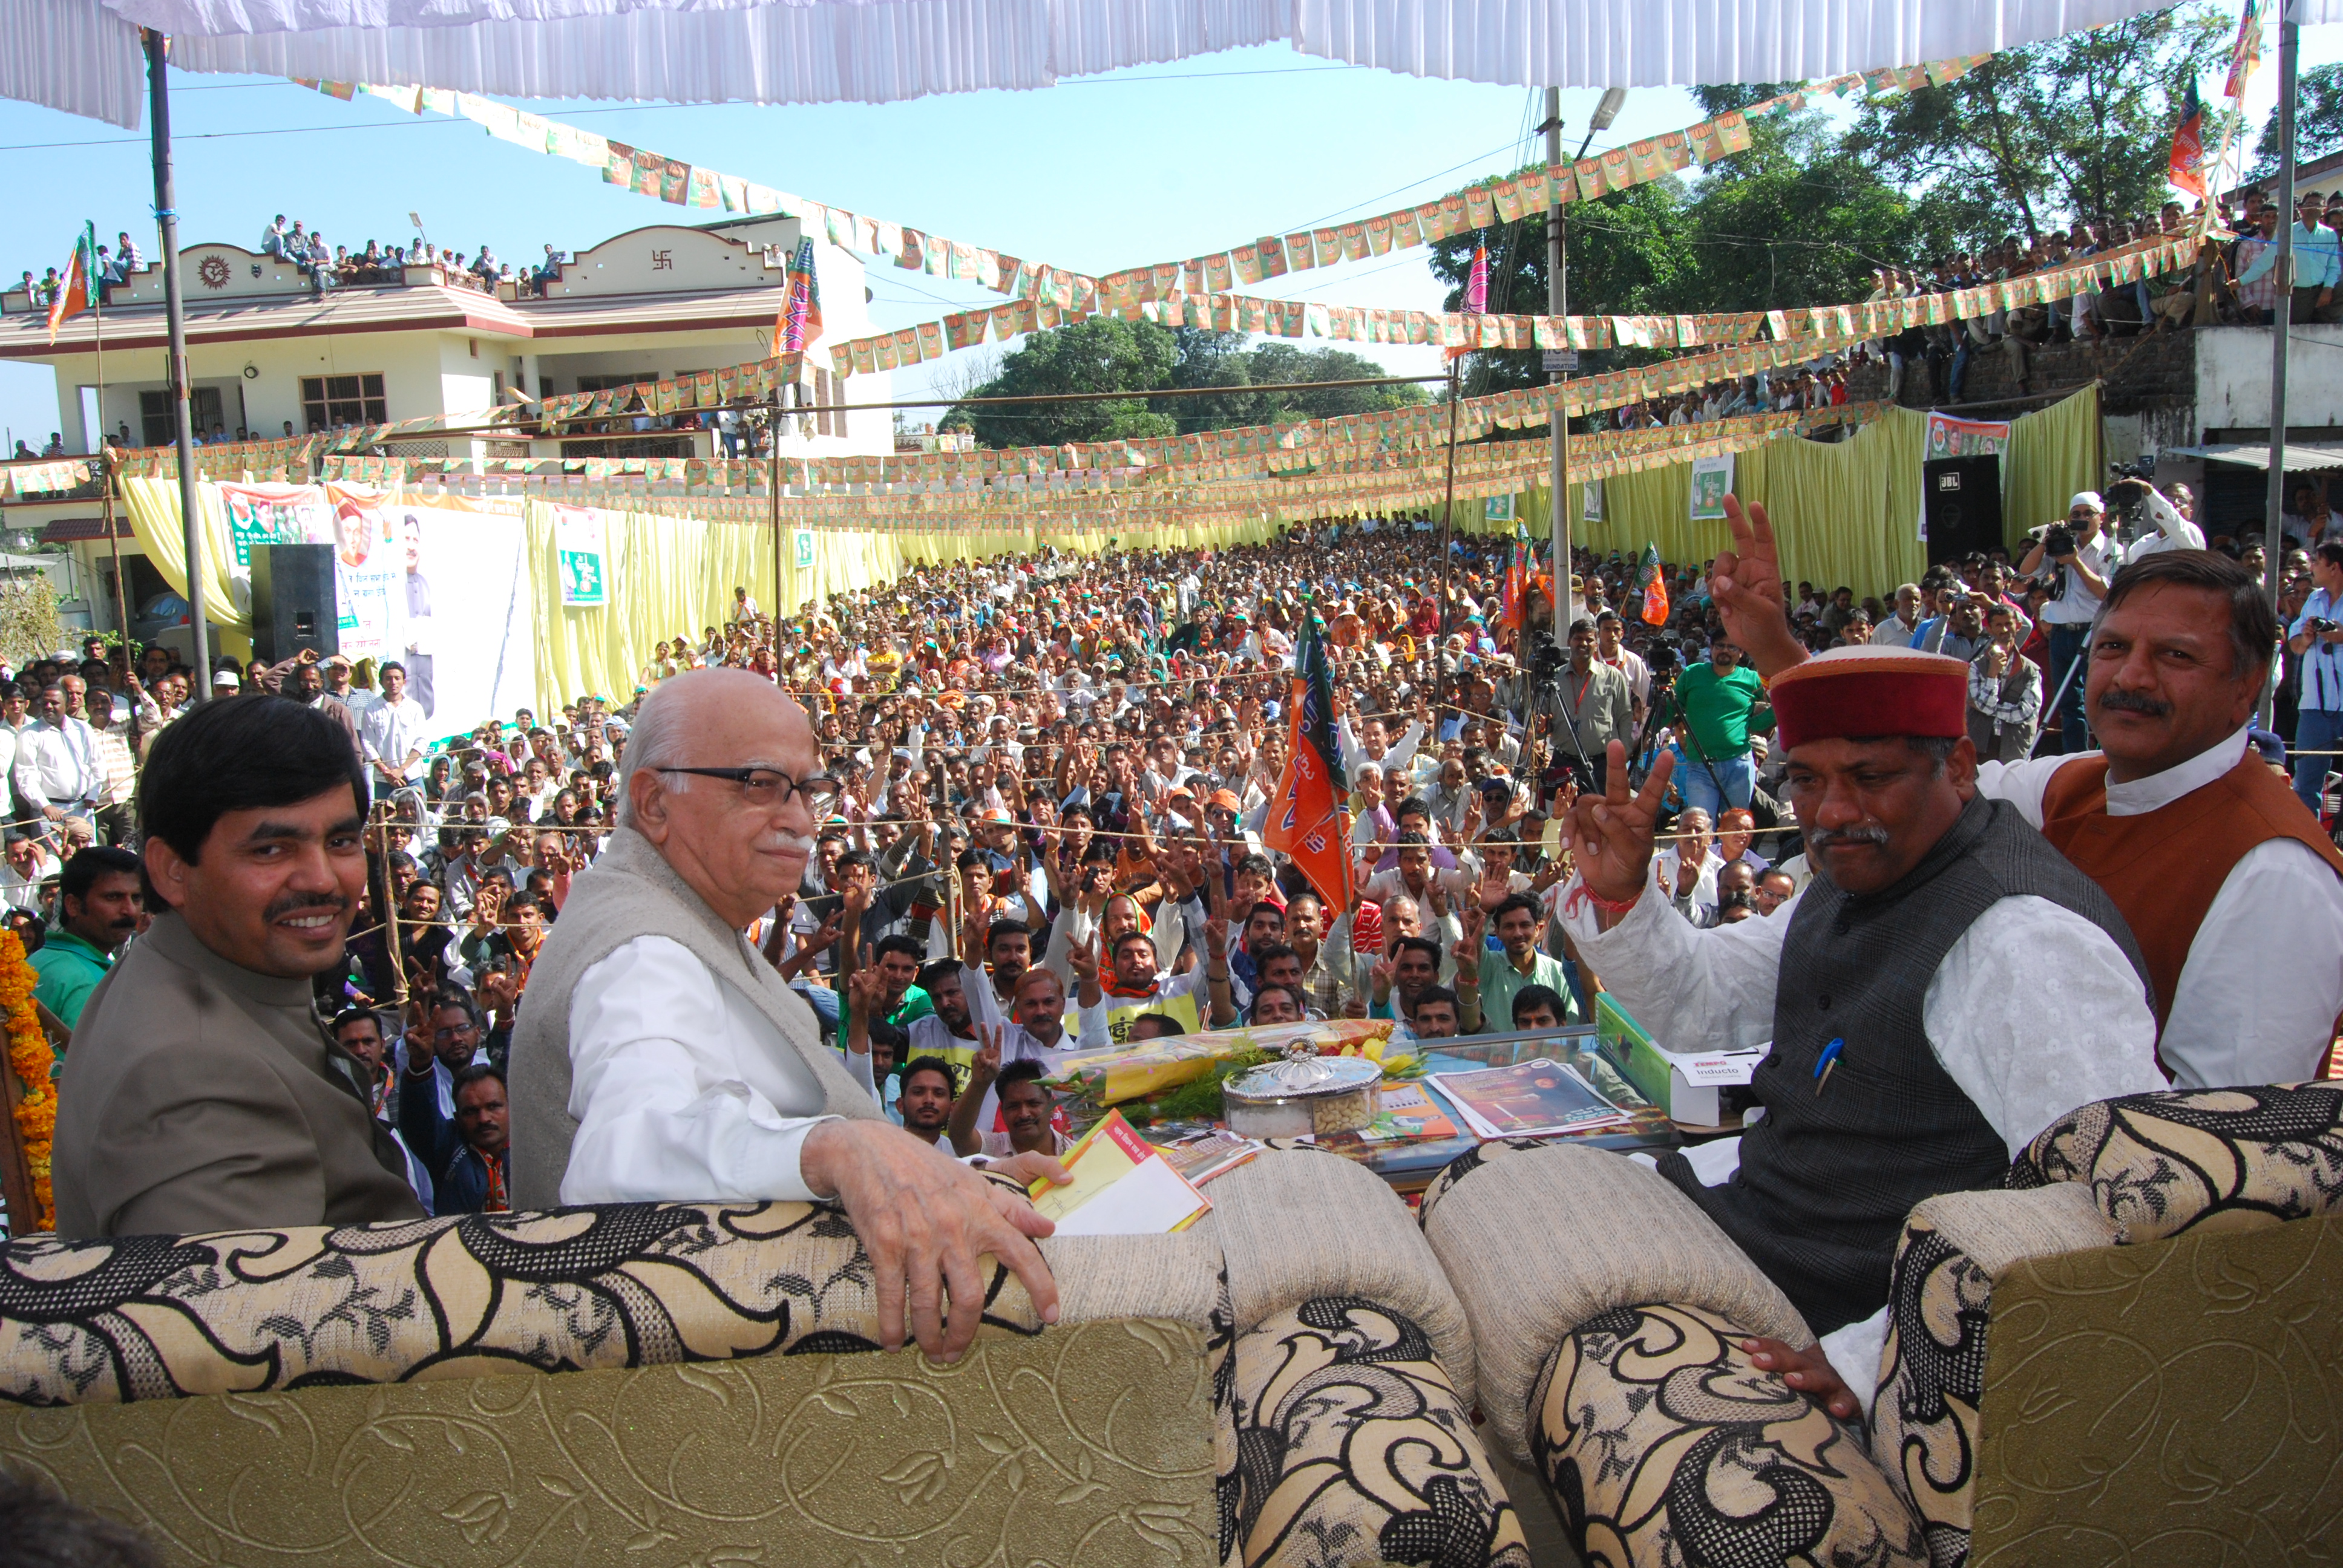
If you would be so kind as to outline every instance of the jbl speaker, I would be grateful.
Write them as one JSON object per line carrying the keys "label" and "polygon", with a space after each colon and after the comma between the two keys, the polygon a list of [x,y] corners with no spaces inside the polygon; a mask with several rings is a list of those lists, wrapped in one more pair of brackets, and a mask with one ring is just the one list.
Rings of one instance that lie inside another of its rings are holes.
{"label": "jbl speaker", "polygon": [[1926,557],[1929,566],[1957,560],[1972,553],[1986,553],[2004,546],[2002,495],[1998,457],[1990,455],[1929,461],[1923,467]]}
{"label": "jbl speaker", "polygon": [[292,658],[302,648],[315,649],[321,658],[338,652],[338,628],[334,547],[327,544],[266,544],[254,547],[251,560],[251,589],[256,657],[272,664]]}

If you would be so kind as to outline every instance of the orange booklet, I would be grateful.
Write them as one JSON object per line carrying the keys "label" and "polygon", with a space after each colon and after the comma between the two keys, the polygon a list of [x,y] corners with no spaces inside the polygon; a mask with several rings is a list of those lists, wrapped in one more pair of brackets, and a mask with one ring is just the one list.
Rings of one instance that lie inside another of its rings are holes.
{"label": "orange booklet", "polygon": [[1066,1183],[1036,1182],[1031,1191],[1037,1211],[1055,1222],[1057,1235],[1122,1235],[1171,1233],[1185,1228],[1211,1208],[1210,1201],[1134,1131],[1118,1111],[1110,1112],[1060,1161],[1073,1179]]}

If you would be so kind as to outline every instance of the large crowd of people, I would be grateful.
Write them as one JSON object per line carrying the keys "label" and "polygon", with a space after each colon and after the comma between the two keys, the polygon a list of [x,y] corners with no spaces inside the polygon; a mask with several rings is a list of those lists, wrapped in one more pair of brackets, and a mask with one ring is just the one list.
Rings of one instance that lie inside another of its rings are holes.
{"label": "large crowd of people", "polygon": [[[1172,1034],[1322,1018],[1387,1019],[1403,1040],[1568,1026],[1609,988],[1672,1039],[1762,1037],[1780,969],[1817,962],[1800,912],[1921,875],[1932,833],[2046,899],[1970,937],[1938,920],[1968,1001],[1911,1024],[1951,1076],[1927,1092],[1985,1115],[1952,1141],[1965,1171],[2082,1092],[2304,1079],[2321,1070],[2343,1000],[2343,857],[2258,749],[2250,719],[2275,657],[2323,788],[2342,704],[2341,542],[2318,540],[2288,623],[2271,619],[2255,541],[2204,541],[2187,498],[2129,479],[2033,533],[2021,553],[1947,563],[1880,604],[1778,577],[1764,521],[1735,516],[1735,549],[1644,579],[1632,560],[1582,550],[1563,584],[1511,538],[1449,537],[1423,518],[1321,519],[1260,548],[1024,556],[929,567],[775,617],[739,588],[723,620],[658,648],[637,688],[432,742],[398,667],[312,657],[213,671],[209,704],[162,648],[118,678],[102,656],[39,661],[0,688],[14,824],[0,879],[62,1045],[59,1223],[77,1234],[487,1210],[658,1197],[831,1197],[912,1282],[907,1332],[932,1350],[966,1340],[934,1307],[936,1273],[994,1250],[1046,1295],[1032,1214],[971,1173],[988,1160],[1023,1180],[1057,1170],[1067,1122],[1047,1081],[1071,1051]],[[1352,854],[1337,886],[1317,887],[1263,843],[1292,749],[1292,664],[1313,639],[1328,659]],[[2060,1004],[2097,1019],[2087,1071],[2008,1060],[2039,990],[2025,964],[2066,942]],[[1780,1261],[1843,1323],[1871,1321],[1871,1289]],[[217,994],[254,1024],[168,1054]],[[168,1123],[186,1145],[108,1161],[110,1141]],[[238,1057],[305,1039],[328,1078]],[[1781,1218],[1702,1199],[1736,1240]],[[206,1174],[203,1150],[237,1137],[255,1151],[232,1172]],[[1905,1171],[1894,1198],[1956,1175],[1949,1165]],[[1870,756],[1909,729],[1912,766]]]}

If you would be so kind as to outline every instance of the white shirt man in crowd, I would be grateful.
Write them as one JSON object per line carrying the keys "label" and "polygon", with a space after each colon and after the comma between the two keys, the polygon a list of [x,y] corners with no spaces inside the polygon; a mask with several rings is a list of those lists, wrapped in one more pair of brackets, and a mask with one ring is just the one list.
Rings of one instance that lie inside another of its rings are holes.
{"label": "white shirt man in crowd", "polygon": [[428,719],[420,702],[407,694],[406,669],[395,661],[380,668],[381,695],[377,701],[360,715],[359,732],[370,780],[378,798],[425,776],[424,751],[428,742]]}
{"label": "white shirt man in crowd", "polygon": [[[69,816],[92,816],[100,804],[106,780],[96,738],[86,721],[69,715],[67,695],[62,680],[40,692],[37,704],[38,720],[19,733],[13,778],[19,804],[27,817],[37,815],[58,824]],[[63,678],[79,685],[78,676]]]}

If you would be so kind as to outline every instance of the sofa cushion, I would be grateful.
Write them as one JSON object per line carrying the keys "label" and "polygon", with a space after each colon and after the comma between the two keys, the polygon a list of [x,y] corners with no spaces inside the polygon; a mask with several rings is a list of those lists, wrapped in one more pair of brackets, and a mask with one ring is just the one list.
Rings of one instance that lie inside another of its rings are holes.
{"label": "sofa cushion", "polygon": [[1973,1568],[2056,1563],[2250,1564],[2332,1561],[2343,1502],[2343,1325],[2337,1282],[2343,1280],[2343,1215],[2328,1215],[2237,1233],[2198,1228],[2155,1243],[2072,1251],[2020,1261],[1996,1279],[1985,1372],[1984,1430],[1976,1462]]}
{"label": "sofa cushion", "polygon": [[1772,1372],[1754,1369],[1739,1342],[1749,1332],[1717,1313],[1693,1307],[1648,1303],[1616,1307],[1583,1322],[1562,1339],[1534,1390],[1533,1457],[1584,1562],[1602,1564],[1857,1563],[1882,1568],[1926,1563],[1916,1523],[1863,1450],[1859,1436]]}
{"label": "sofa cushion", "polygon": [[1683,1302],[1802,1348],[1815,1339],[1790,1302],[1693,1202],[1656,1171],[1617,1154],[1584,1148],[1534,1146],[1484,1159],[1446,1188],[1424,1222],[1425,1236],[1453,1284],[1471,1322],[1479,1372],[1479,1398],[1494,1442],[1520,1463],[1530,1460],[1531,1392],[1561,1340],[1582,1323],[1619,1307],[1653,1301]]}
{"label": "sofa cushion", "polygon": [[1205,1190],[1215,1208],[1188,1231],[1222,1249],[1240,1334],[1315,1297],[1348,1297],[1376,1301],[1416,1323],[1468,1409],[1473,1402],[1474,1353],[1464,1312],[1447,1277],[1403,1202],[1383,1180],[1355,1162],[1323,1150],[1270,1150],[1213,1181]]}
{"label": "sofa cushion", "polygon": [[2324,1083],[2167,1091],[2093,1102],[2070,1112],[2036,1135],[2013,1163],[2007,1184],[2025,1189],[2056,1181],[2086,1182],[2125,1242],[2143,1242],[2200,1227],[2248,1228],[2343,1210],[2343,1084]]}
{"label": "sofa cushion", "polygon": [[1272,1314],[1236,1338],[1227,1388],[1230,1409],[1222,1422],[1224,1538],[1242,1543],[1236,1557],[1246,1568],[1285,1563],[1330,1568],[1406,1563],[1449,1568],[1531,1568],[1519,1521],[1475,1434],[1469,1411],[1443,1370],[1428,1333],[1406,1315],[1370,1299],[1316,1297]]}

